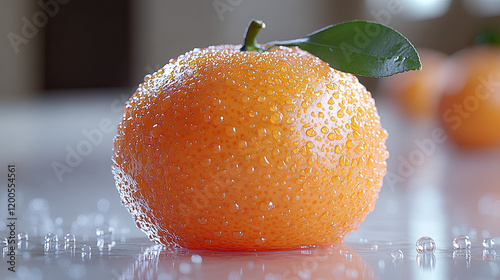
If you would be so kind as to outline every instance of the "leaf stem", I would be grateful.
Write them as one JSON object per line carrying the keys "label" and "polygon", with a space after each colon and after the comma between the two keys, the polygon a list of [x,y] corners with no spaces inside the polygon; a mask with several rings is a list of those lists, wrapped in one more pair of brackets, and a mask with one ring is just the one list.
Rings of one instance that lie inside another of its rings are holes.
{"label": "leaf stem", "polygon": [[262,21],[253,19],[249,24],[245,33],[244,42],[244,43],[240,50],[243,51],[256,51],[261,52],[265,51],[265,48],[261,47],[261,45],[257,43],[256,39],[257,35],[261,29],[265,28],[265,23]]}

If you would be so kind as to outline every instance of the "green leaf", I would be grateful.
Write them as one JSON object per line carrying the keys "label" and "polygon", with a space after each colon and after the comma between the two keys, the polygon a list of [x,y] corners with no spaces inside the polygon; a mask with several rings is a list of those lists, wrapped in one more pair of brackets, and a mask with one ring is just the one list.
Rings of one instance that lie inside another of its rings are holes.
{"label": "green leaf", "polygon": [[359,75],[378,77],[384,77],[411,70],[421,70],[421,63],[417,51],[408,39],[393,29],[379,23],[364,21],[350,21],[326,27],[299,39],[284,41],[276,41],[266,44],[267,49],[275,45],[288,46],[296,46],[318,57],[328,63],[333,68],[341,71]]}
{"label": "green leaf", "polygon": [[486,29],[481,32],[474,40],[475,44],[482,45],[487,45],[500,46],[500,30],[489,28],[491,29]]}

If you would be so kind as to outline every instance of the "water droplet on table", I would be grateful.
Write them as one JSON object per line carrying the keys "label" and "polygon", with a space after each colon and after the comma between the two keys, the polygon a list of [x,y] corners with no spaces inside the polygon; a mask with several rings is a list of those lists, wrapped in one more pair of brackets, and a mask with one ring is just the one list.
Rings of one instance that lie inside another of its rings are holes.
{"label": "water droplet on table", "polygon": [[399,260],[404,258],[404,254],[402,250],[396,249],[391,252],[391,257],[395,260]]}
{"label": "water droplet on table", "polygon": [[52,253],[57,251],[58,249],[58,237],[57,235],[52,233],[48,233],[44,238],[44,252],[47,253]]}
{"label": "water droplet on table", "polygon": [[484,248],[491,249],[495,247],[495,242],[494,238],[488,237],[484,239],[483,238],[482,244]]}
{"label": "water droplet on table", "polygon": [[29,237],[27,233],[19,233],[18,236],[18,249],[21,250],[27,250],[28,248],[28,243]]}
{"label": "water droplet on table", "polygon": [[433,252],[434,251],[436,247],[435,242],[431,237],[426,236],[418,239],[416,243],[416,251],[419,253]]}
{"label": "water droplet on table", "polygon": [[106,229],[102,229],[100,228],[96,229],[97,244],[96,245],[101,253],[105,247],[106,248],[107,248],[109,252],[116,244],[114,236],[114,227],[110,227]]}
{"label": "water droplet on table", "polygon": [[1,242],[2,252],[2,256],[5,257],[6,252],[7,254],[8,248],[8,238],[3,238]]}
{"label": "water droplet on table", "polygon": [[362,236],[359,240],[360,243],[368,243],[368,239],[363,237]]}
{"label": "water droplet on table", "polygon": [[201,256],[197,254],[193,254],[191,257],[191,260],[193,263],[200,264],[202,263],[202,258]]}
{"label": "water droplet on table", "polygon": [[453,246],[455,250],[460,249],[470,249],[471,247],[471,243],[470,238],[466,235],[458,235],[460,236],[456,236],[453,241]]}
{"label": "water droplet on table", "polygon": [[29,237],[28,234],[24,233],[19,233],[18,236],[18,241],[28,241]]}
{"label": "water droplet on table", "polygon": [[74,250],[76,247],[76,239],[75,235],[71,234],[66,234],[66,236],[64,238],[64,249],[67,250],[67,249]]}
{"label": "water droplet on table", "polygon": [[91,246],[86,244],[84,244],[81,249],[82,253],[82,255],[86,254],[90,254],[91,252]]}

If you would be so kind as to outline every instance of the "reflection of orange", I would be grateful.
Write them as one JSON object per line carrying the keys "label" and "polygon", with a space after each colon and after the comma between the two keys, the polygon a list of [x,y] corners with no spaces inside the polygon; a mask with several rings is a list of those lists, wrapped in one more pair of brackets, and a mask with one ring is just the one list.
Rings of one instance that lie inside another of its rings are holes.
{"label": "reflection of orange", "polygon": [[320,248],[303,251],[290,251],[249,253],[221,253],[187,252],[163,250],[159,247],[153,246],[145,250],[135,263],[125,270],[120,279],[124,280],[141,279],[176,279],[184,277],[197,279],[201,276],[205,279],[330,279],[378,279],[377,275],[369,263],[358,254],[350,251],[348,247]]}
{"label": "reflection of orange", "polygon": [[461,51],[453,56],[447,64],[446,69],[449,75],[448,84],[439,104],[439,111],[443,126],[451,138],[459,145],[473,147],[500,146],[500,48],[491,46],[475,46]]}
{"label": "reflection of orange", "polygon": [[443,89],[444,83],[444,74],[442,70],[443,63],[447,56],[444,54],[435,50],[422,48],[418,50],[422,65],[422,71],[411,71],[380,79],[379,91],[391,97],[400,106],[402,111],[412,119],[420,120],[428,120],[435,117],[437,110],[438,101]]}
{"label": "reflection of orange", "polygon": [[374,207],[386,168],[387,151],[384,143],[387,135],[381,127],[373,99],[354,76],[334,70],[321,60],[297,48],[278,47],[266,52],[240,51],[238,46],[219,46],[188,52],[146,79],[128,103],[115,140],[114,173],[124,204],[134,216],[138,226],[154,240],[167,244],[193,249],[224,250],[263,250],[296,248],[300,246],[324,246],[336,243],[356,228]]}

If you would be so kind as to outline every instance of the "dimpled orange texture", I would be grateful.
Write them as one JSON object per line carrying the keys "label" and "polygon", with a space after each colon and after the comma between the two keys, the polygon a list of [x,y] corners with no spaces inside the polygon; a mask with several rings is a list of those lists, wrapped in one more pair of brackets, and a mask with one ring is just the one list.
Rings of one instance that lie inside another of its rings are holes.
{"label": "dimpled orange texture", "polygon": [[329,246],[339,242],[357,227],[374,208],[386,169],[387,150],[385,144],[387,133],[381,126],[372,96],[353,75],[334,70],[318,58],[297,48],[276,47],[266,52],[240,51],[241,46],[225,45],[190,51],[174,60],[152,75],[148,75],[128,102],[114,142],[113,171],[123,204],[134,217],[137,224],[151,239],[174,247],[223,251],[254,251],[298,248],[302,246]]}

